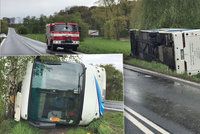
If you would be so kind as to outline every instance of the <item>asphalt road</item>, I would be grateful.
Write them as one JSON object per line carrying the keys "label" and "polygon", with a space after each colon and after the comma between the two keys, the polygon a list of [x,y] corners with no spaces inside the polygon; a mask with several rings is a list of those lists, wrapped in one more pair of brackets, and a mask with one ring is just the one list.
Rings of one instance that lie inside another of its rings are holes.
{"label": "asphalt road", "polygon": [[0,47],[0,56],[20,56],[29,55],[34,56],[45,55],[54,54],[58,55],[65,54],[76,54],[77,52],[70,51],[66,52],[64,50],[60,49],[59,49],[56,51],[51,51],[46,49],[46,44],[42,42],[31,39],[20,35],[16,33],[14,29],[13,28],[9,28],[7,37]]}
{"label": "asphalt road", "polygon": [[170,80],[148,75],[143,74],[136,72],[130,70],[124,69],[124,81],[125,107],[124,105],[125,113],[125,133],[128,134],[134,134],[134,133],[138,134],[149,133],[147,134],[156,133],[168,133],[181,134],[200,133],[200,90],[199,88],[180,83]]}

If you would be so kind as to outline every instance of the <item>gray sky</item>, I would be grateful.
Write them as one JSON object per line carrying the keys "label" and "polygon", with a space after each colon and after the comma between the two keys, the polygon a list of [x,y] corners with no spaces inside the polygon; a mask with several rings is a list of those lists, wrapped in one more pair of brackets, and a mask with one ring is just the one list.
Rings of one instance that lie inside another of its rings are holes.
{"label": "gray sky", "polygon": [[122,72],[123,72],[123,55],[121,54],[85,54],[83,55],[79,55],[80,58],[83,63],[86,64],[100,65],[103,64],[103,65],[108,64],[112,64],[114,67]]}
{"label": "gray sky", "polygon": [[42,14],[46,15],[50,15],[61,10],[61,9],[65,9],[66,7],[70,7],[75,5],[78,6],[82,5],[86,6],[90,6],[97,5],[94,3],[98,0],[0,0],[0,17],[19,17],[23,18],[29,15],[30,16],[39,16]]}

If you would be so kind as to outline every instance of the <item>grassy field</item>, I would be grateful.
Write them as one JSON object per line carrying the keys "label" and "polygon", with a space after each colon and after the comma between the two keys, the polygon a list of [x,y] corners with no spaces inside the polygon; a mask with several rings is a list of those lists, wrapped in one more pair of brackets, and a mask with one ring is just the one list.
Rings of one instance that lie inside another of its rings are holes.
{"label": "grassy field", "polygon": [[[123,41],[109,40],[101,38],[87,38],[82,42],[80,44],[80,48],[79,46],[78,51],[85,53],[92,54],[100,54],[117,53],[122,53],[125,55],[123,56],[128,56],[130,53],[130,45],[129,41]],[[26,34],[28,35],[24,35],[27,37],[44,42],[45,42],[45,35],[43,34]]]}
{"label": "grassy field", "polygon": [[[106,112],[103,118],[96,120],[91,123],[87,126],[85,127],[81,127],[67,128],[66,130],[66,134],[119,134],[123,133],[124,129],[123,122],[123,113],[121,112]],[[45,128],[45,130],[34,127],[30,125],[29,125],[27,121],[16,122],[12,120],[4,120],[0,122],[0,134],[42,134],[47,131]]]}
{"label": "grassy field", "polygon": [[[124,63],[142,68],[169,75],[192,81],[200,83],[200,74],[194,76],[190,76],[186,74],[178,74],[172,70],[170,69],[165,65],[160,63],[154,62],[149,62],[142,60],[136,59],[129,56],[130,54],[130,45],[129,41],[123,41],[109,40],[101,38],[86,38],[81,44],[78,50],[84,53],[94,53],[98,54],[117,53],[123,53],[124,57]],[[31,35],[27,35],[27,37],[39,40],[44,42],[44,35],[38,34],[34,35],[29,34]]]}
{"label": "grassy field", "polygon": [[80,48],[79,46],[78,50],[85,53],[89,53],[89,54],[91,53],[100,54],[117,53],[123,53],[125,57],[126,56],[130,55],[130,45],[129,41],[122,41],[110,40],[99,38],[88,38],[86,39],[82,42],[81,43]]}
{"label": "grassy field", "polygon": [[24,35],[24,36],[32,39],[41,41],[42,42],[46,42],[45,39],[45,35],[43,34],[26,34],[28,35]]}

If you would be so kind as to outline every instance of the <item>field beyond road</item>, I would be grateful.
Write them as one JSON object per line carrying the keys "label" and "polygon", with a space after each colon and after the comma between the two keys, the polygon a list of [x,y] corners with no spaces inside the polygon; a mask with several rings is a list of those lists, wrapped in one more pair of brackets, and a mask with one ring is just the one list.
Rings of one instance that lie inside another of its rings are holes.
{"label": "field beyond road", "polygon": [[129,55],[130,55],[130,49],[131,51],[130,42],[128,41],[123,41],[111,40],[100,38],[86,38],[82,43],[81,41],[80,48],[78,50],[85,53],[101,54],[116,53],[123,53],[123,54],[125,57]]}
{"label": "field beyond road", "polygon": [[[80,44],[80,48],[79,46],[78,51],[89,54],[100,54],[117,53],[123,53],[124,56],[129,56],[130,54],[131,47],[130,46],[130,42],[128,41],[122,41],[112,40],[101,38],[87,38],[85,39]],[[28,34],[24,36],[31,38],[35,40],[38,40],[42,42],[46,42],[45,39],[45,35],[43,34]]]}

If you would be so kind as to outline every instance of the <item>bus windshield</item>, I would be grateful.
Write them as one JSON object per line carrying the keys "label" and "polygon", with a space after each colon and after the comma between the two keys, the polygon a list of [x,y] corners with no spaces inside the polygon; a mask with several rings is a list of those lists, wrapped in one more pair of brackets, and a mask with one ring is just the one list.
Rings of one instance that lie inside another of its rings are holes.
{"label": "bus windshield", "polygon": [[83,88],[82,86],[84,81],[84,68],[82,64],[74,63],[66,63],[68,62],[60,63],[46,63],[36,62],[33,67],[32,80],[30,96],[29,101],[29,119],[36,121],[57,122],[66,124],[73,124],[77,123],[80,115],[81,109],[81,101],[83,98],[81,95]]}
{"label": "bus windshield", "polygon": [[69,25],[61,24],[57,24],[59,25],[55,25],[53,31],[60,32],[78,32],[78,26],[76,25]]}

